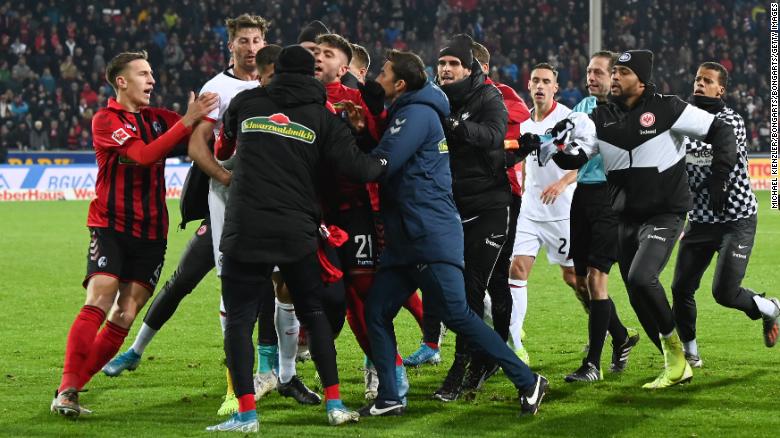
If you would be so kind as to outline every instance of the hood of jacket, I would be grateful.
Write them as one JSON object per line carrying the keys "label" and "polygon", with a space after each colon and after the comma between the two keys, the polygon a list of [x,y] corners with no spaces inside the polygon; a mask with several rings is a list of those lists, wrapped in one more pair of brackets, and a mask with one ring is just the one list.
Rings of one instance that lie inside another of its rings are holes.
{"label": "hood of jacket", "polygon": [[401,108],[408,105],[415,104],[420,104],[429,106],[435,110],[441,118],[446,118],[450,112],[450,104],[444,92],[438,86],[428,81],[421,89],[410,92],[405,92],[392,103],[388,111],[391,116]]}
{"label": "hood of jacket", "polygon": [[269,97],[277,104],[283,107],[293,107],[308,104],[316,104],[325,105],[327,97],[325,88],[320,81],[311,76],[302,74],[290,73],[275,75],[270,84],[266,87]]}

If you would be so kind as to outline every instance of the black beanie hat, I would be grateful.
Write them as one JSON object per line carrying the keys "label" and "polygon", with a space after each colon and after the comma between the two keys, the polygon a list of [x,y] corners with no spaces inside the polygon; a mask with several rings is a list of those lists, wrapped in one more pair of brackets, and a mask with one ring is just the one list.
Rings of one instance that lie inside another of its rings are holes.
{"label": "black beanie hat", "polygon": [[281,50],[275,64],[275,74],[294,73],[313,76],[315,68],[315,60],[310,51],[299,45],[290,45]]}
{"label": "black beanie hat", "polygon": [[645,84],[649,84],[652,78],[653,60],[653,52],[646,50],[629,50],[620,55],[615,65],[630,68],[637,76],[639,80]]}
{"label": "black beanie hat", "polygon": [[471,69],[473,61],[473,55],[472,51],[473,39],[469,36],[465,34],[458,34],[451,39],[448,46],[440,50],[439,54],[439,58],[446,56],[453,56],[459,59],[464,68]]}
{"label": "black beanie hat", "polygon": [[305,26],[301,31],[298,37],[297,42],[299,44],[303,42],[314,42],[316,38],[320,35],[331,33],[328,29],[321,21],[315,20]]}

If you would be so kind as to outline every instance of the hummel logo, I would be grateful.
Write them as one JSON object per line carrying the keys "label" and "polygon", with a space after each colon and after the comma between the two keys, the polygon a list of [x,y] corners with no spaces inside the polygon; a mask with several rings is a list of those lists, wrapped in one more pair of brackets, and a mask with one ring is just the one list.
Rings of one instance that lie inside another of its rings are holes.
{"label": "hummel logo", "polygon": [[604,122],[603,127],[605,127],[605,128],[617,123],[617,122],[612,121],[614,122]]}
{"label": "hummel logo", "polygon": [[399,126],[404,124],[405,123],[407,119],[395,119],[395,124]]}
{"label": "hummel logo", "polygon": [[669,228],[663,227],[653,227],[653,231],[667,230]]}
{"label": "hummel logo", "polygon": [[390,128],[391,134],[397,134],[401,129],[401,127],[399,126],[394,126]]}
{"label": "hummel logo", "polygon": [[470,117],[470,113],[468,112],[466,112],[462,114],[461,118],[462,120],[466,120]]}
{"label": "hummel logo", "polygon": [[742,250],[743,249],[750,247],[746,245],[738,245],[738,249]]}

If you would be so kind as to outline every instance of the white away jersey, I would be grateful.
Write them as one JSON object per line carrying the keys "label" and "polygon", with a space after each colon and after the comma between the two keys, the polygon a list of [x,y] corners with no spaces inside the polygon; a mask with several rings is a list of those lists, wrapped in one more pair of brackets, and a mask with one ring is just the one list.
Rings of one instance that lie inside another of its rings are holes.
{"label": "white away jersey", "polygon": [[[545,188],[561,179],[570,171],[564,170],[559,167],[551,160],[544,166],[539,166],[537,154],[533,153],[525,159],[525,178],[524,191],[522,197],[521,212],[522,216],[535,221],[554,221],[568,219],[570,215],[570,207],[576,184],[570,184],[552,204],[544,205],[541,200],[541,195]],[[531,110],[531,117],[520,125],[520,133],[544,134],[558,122],[566,117],[572,111],[567,107],[557,102],[553,102],[552,108],[542,121],[534,121],[534,109]]]}
{"label": "white away jersey", "polygon": [[213,92],[219,95],[219,106],[206,116],[205,118],[215,123],[214,130],[214,135],[217,136],[222,124],[222,116],[227,109],[233,97],[243,90],[255,88],[261,84],[256,80],[247,81],[239,79],[233,75],[233,69],[231,67],[226,70],[218,74],[204,84],[200,92]]}

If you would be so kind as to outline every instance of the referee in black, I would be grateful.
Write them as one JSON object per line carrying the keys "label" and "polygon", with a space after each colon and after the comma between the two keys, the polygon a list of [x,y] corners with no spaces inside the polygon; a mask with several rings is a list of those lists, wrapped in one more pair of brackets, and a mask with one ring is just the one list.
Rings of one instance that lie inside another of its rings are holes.
{"label": "referee in black", "polygon": [[649,338],[662,349],[665,365],[663,372],[653,381],[642,386],[651,389],[658,389],[689,381],[693,372],[685,359],[681,341],[675,330],[674,316],[659,277],[683,228],[686,214],[692,206],[685,161],[684,136],[700,139],[712,145],[712,174],[707,187],[716,194],[710,198],[713,203],[724,196],[723,183],[736,162],[735,137],[730,126],[707,112],[686,103],[675,96],[657,94],[651,81],[653,53],[646,50],[634,50],[622,53],[613,67],[610,103],[596,107],[589,117],[576,112],[557,124],[552,130],[555,137],[569,130],[571,144],[552,157],[561,168],[579,168],[591,156],[600,152],[612,197],[612,207],[618,214],[618,263],[632,305]]}
{"label": "referee in black", "polygon": [[[696,341],[696,306],[694,295],[700,284],[701,279],[716,252],[718,253],[712,287],[712,295],[719,304],[742,311],[753,320],[762,319],[764,342],[767,347],[773,347],[777,340],[780,303],[777,298],[767,298],[741,285],[754,243],[757,221],[757,202],[750,185],[746,144],[746,132],[743,118],[722,100],[728,84],[728,72],[720,63],[706,62],[699,66],[694,81],[693,104],[730,125],[737,140],[737,161],[724,181],[714,174],[711,167],[713,153],[712,146],[704,142],[686,137],[684,141],[687,152],[687,167],[689,182],[693,195],[693,208],[688,214],[688,223],[679,247],[672,287],[674,316],[684,348],[686,359],[692,367],[702,367]],[[711,205],[710,182],[714,179],[718,186],[725,184],[728,190]]]}

